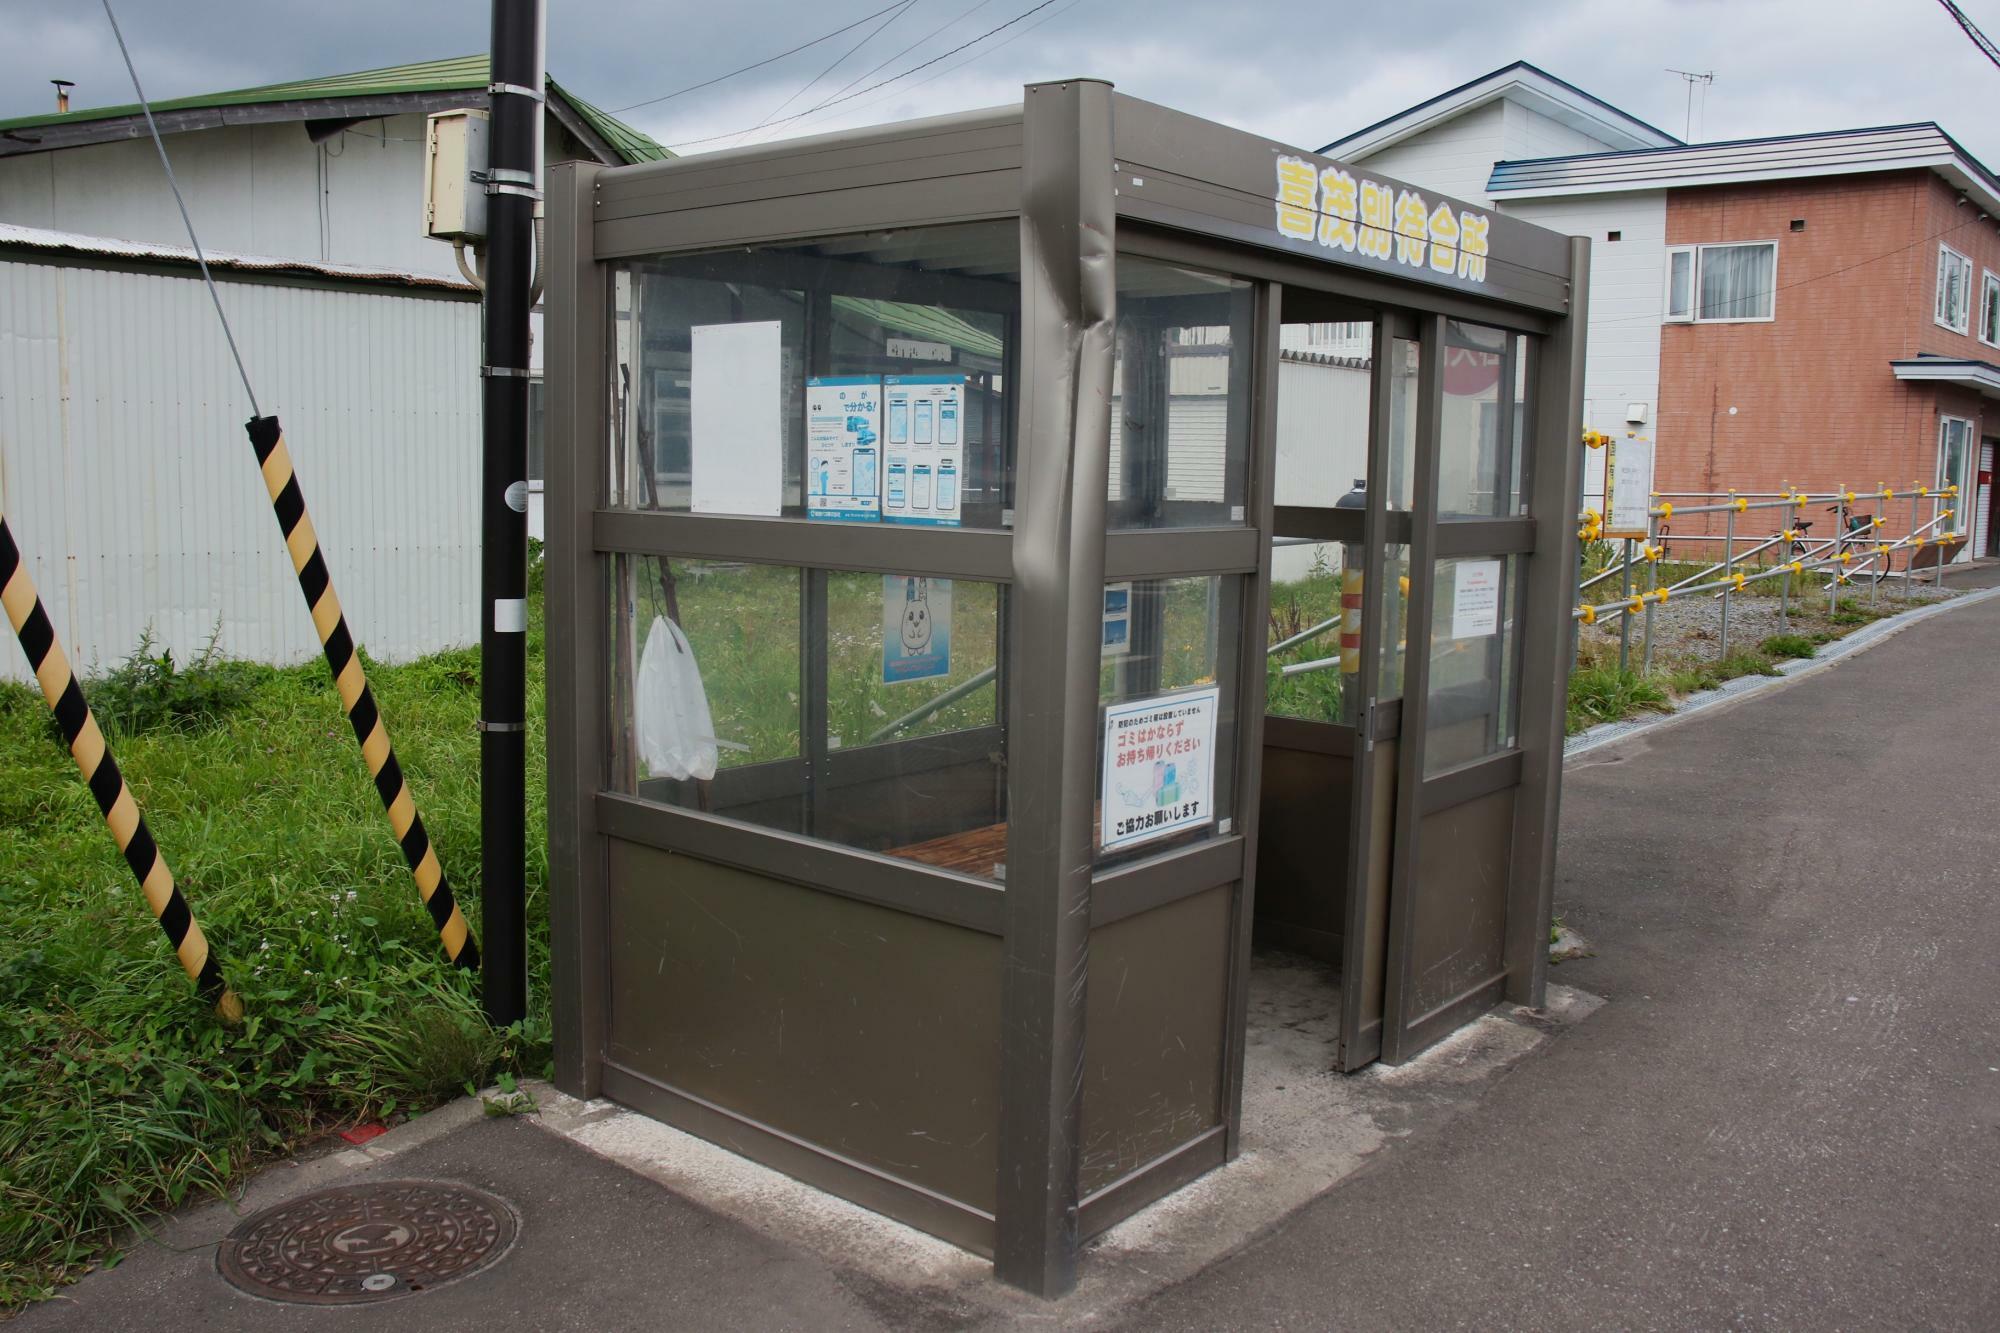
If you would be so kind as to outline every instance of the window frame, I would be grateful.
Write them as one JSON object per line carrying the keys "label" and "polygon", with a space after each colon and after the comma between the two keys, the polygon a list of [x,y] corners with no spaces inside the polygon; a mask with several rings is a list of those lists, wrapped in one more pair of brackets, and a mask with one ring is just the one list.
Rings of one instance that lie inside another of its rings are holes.
{"label": "window frame", "polygon": [[[1692,243],[1667,247],[1664,277],[1662,322],[1678,324],[1721,324],[1775,322],[1780,248],[1777,239],[1754,239],[1739,241]],[[1770,305],[1769,313],[1762,315],[1707,316],[1701,313],[1701,269],[1703,256],[1708,250],[1767,247],[1772,253]],[[1675,314],[1673,308],[1674,260],[1679,255],[1690,256],[1688,304],[1685,313]]]}
{"label": "window frame", "polygon": [[2000,275],[1989,269],[1982,269],[1982,274],[1976,334],[1979,342],[1988,346],[2000,347]]}
{"label": "window frame", "polygon": [[[1933,321],[1937,326],[1965,336],[1971,332],[1972,282],[1975,266],[1971,258],[1940,241],[1938,262],[1935,278]],[[1945,280],[1947,272],[1947,257],[1957,261],[1965,275],[1964,294],[1964,306],[1958,323],[1948,322],[1946,317],[1950,312],[1944,309]]]}
{"label": "window frame", "polygon": [[[1697,304],[1695,285],[1699,247],[1694,245],[1667,246],[1664,274],[1663,303],[1663,323],[1693,323]],[[1686,308],[1677,314],[1673,305],[1675,260],[1686,255],[1688,262],[1688,298]]]}
{"label": "window frame", "polygon": [[[1936,478],[1934,489],[1941,492],[1947,487],[1955,484],[1959,486],[1958,501],[1950,506],[1956,511],[1953,516],[1956,520],[1963,511],[1963,505],[1972,488],[1976,469],[1974,452],[1978,441],[1975,420],[1940,411],[1938,418]],[[1951,427],[1955,424],[1963,428],[1962,477],[1948,476],[1946,470],[1948,445]]]}

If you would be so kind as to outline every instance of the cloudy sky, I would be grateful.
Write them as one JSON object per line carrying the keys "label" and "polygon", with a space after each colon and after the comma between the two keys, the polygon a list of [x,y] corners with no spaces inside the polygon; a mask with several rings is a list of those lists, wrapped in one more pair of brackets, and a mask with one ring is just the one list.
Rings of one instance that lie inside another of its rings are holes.
{"label": "cloudy sky", "polygon": [[[912,0],[881,10],[890,0],[549,0],[549,67],[559,80],[667,143],[690,151],[1017,100],[1022,82],[1084,73],[1110,79],[1125,91],[1310,148],[1515,59],[1526,59],[1675,134],[1683,132],[1687,87],[1667,66],[1716,74],[1697,101],[1694,137],[1712,139],[1935,119],[1989,164],[2000,165],[2000,72],[1978,52],[1936,0],[1544,0],[1365,0],[1316,4],[1243,0]],[[487,4],[472,0],[114,0],[150,95],[162,98],[474,52],[485,47]],[[89,0],[0,0],[0,118],[48,109],[51,77],[74,79],[77,107],[132,100],[99,6]],[[704,89],[654,100],[824,36],[816,44]],[[1960,0],[1972,19],[2000,38],[2000,0]]]}

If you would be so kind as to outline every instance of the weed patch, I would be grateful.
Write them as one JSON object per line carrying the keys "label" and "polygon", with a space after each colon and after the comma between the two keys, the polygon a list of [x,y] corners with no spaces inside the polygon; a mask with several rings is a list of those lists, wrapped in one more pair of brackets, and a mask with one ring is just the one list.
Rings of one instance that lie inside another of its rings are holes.
{"label": "weed patch", "polygon": [[177,665],[170,651],[160,651],[149,628],[133,652],[109,672],[85,682],[87,694],[101,727],[128,738],[160,731],[189,731],[213,728],[241,710],[269,671],[253,664],[222,659],[219,650],[219,629],[191,662]]}
{"label": "weed patch", "polygon": [[[1342,675],[1332,666],[1285,677],[1283,667],[1326,659],[1339,653],[1339,628],[1337,624],[1314,637],[1267,658],[1267,714],[1326,722],[1340,722],[1344,705]],[[1317,564],[1303,580],[1273,586],[1269,615],[1268,643],[1275,644],[1296,636],[1341,614],[1338,577],[1325,564]]]}
{"label": "weed patch", "polygon": [[1762,652],[1739,652],[1717,661],[1695,664],[1666,676],[1667,687],[1677,697],[1717,687],[1731,680],[1750,675],[1778,675],[1777,664]]}
{"label": "weed patch", "polygon": [[1567,733],[1573,734],[1603,722],[1619,720],[1647,711],[1666,711],[1672,706],[1668,695],[1658,682],[1630,669],[1622,670],[1614,664],[1585,666],[1572,674],[1569,686],[1566,725]]}
{"label": "weed patch", "polygon": [[1799,634],[1782,633],[1767,637],[1759,644],[1759,652],[1775,661],[1810,658],[1815,654],[1818,644],[1826,640]]}

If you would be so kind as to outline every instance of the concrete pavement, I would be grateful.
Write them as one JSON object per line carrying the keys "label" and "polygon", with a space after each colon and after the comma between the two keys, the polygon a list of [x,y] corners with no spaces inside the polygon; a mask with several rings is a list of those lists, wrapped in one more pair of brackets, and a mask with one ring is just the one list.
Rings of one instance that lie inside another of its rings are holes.
{"label": "concrete pavement", "polygon": [[301,1167],[302,1179],[283,1166],[264,1173],[238,1211],[246,1215],[303,1189],[359,1183],[372,1177],[463,1182],[503,1197],[520,1216],[520,1240],[489,1269],[443,1289],[373,1305],[340,1307],[282,1304],[242,1295],[216,1276],[215,1245],[240,1219],[226,1207],[210,1206],[177,1220],[156,1245],[137,1243],[121,1267],[91,1277],[19,1317],[23,1329],[223,1329],[278,1333],[320,1330],[615,1330],[648,1328],[865,1330],[895,1325],[893,1295],[878,1314],[850,1278],[816,1257],[787,1247],[687,1202],[651,1182],[519,1119],[483,1119],[475,1102],[460,1102],[441,1121],[426,1117],[405,1128],[422,1128],[416,1141],[372,1153],[343,1153]]}

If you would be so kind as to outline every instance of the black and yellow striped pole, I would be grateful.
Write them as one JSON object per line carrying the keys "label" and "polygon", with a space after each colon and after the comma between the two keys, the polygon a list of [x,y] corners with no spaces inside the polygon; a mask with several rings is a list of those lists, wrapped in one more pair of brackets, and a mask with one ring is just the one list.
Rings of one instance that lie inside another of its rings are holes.
{"label": "black and yellow striped pole", "polygon": [[4,515],[0,515],[0,599],[46,700],[118,846],[180,962],[200,994],[226,1022],[235,1023],[243,1017],[242,1001],[227,985],[206,940],[153,837],[93,715],[29,575]]}
{"label": "black and yellow striped pole", "polygon": [[345,620],[289,457],[278,418],[258,415],[246,424],[292,562],[346,714],[416,884],[450,959],[461,968],[478,968],[478,948],[438,860],[395,755]]}

